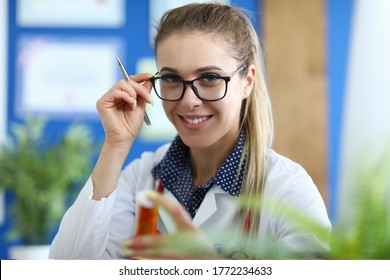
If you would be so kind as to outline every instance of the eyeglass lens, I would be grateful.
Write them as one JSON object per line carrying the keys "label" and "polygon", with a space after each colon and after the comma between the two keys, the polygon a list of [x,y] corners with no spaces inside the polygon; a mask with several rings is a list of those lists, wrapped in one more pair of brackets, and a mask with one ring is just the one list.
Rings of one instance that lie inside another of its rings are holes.
{"label": "eyeglass lens", "polygon": [[176,78],[162,77],[155,81],[155,87],[156,94],[160,97],[165,100],[171,100],[173,101],[181,99],[184,92],[189,86],[193,90],[198,97],[204,100],[216,100],[220,99],[225,96],[226,88],[226,82],[223,78],[211,76],[197,79],[191,82],[186,82]]}

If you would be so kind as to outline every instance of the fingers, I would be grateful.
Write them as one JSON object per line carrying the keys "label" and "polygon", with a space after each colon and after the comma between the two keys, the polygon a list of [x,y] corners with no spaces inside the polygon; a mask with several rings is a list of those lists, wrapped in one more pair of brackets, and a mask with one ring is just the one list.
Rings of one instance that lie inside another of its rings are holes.
{"label": "fingers", "polygon": [[131,240],[127,240],[121,244],[125,247],[124,252],[124,256],[132,258],[165,258],[163,259],[172,258],[176,259],[181,258],[215,258],[216,254],[209,242],[198,228],[193,225],[190,217],[183,207],[177,202],[156,192],[147,192],[147,197],[152,201],[165,210],[172,218],[176,226],[177,230],[173,235],[158,235],[154,234],[148,235],[138,236]]}
{"label": "fingers", "polygon": [[123,253],[125,257],[136,258],[157,258],[161,256],[168,257],[161,252],[165,246],[163,245],[164,241],[164,237],[161,235],[142,235],[144,236],[133,238],[135,239],[123,241],[122,244],[125,248]]}
{"label": "fingers", "polygon": [[153,106],[153,101],[150,95],[152,84],[149,80],[150,79],[152,75],[150,74],[144,73],[140,73],[142,74],[138,74],[131,76],[129,81],[126,81],[133,86],[138,93],[146,102],[152,104]]}
{"label": "fingers", "polygon": [[153,75],[148,73],[141,73],[139,74],[132,75],[130,76],[130,80],[136,81],[135,82],[140,84],[149,80]]}
{"label": "fingers", "polygon": [[150,92],[151,88],[149,84],[150,82],[145,86],[138,83],[132,80],[129,81],[121,80],[117,83],[117,89],[118,89],[126,93],[131,97],[133,110],[136,108],[138,103],[142,100],[145,102],[152,104],[152,100],[150,96]]}
{"label": "fingers", "polygon": [[96,106],[99,112],[101,112],[107,109],[111,109],[113,107],[120,106],[123,102],[127,103],[133,111],[136,107],[137,103],[135,99],[127,92],[123,91],[117,83],[105,94],[97,101]]}
{"label": "fingers", "polygon": [[204,258],[215,258],[217,255],[207,240],[201,233],[187,232],[177,233],[173,235],[146,235],[134,238],[133,240],[127,240],[122,244],[125,248],[123,253],[126,257],[137,258],[162,258],[166,259],[172,258],[176,259],[185,258],[197,259]]}
{"label": "fingers", "polygon": [[178,230],[181,231],[189,231],[187,230],[197,231],[198,229],[192,224],[192,220],[189,215],[181,205],[177,202],[156,192],[148,192],[147,195],[149,199],[153,201],[158,205],[162,207],[172,218],[175,223]]}
{"label": "fingers", "polygon": [[119,80],[112,88],[97,101],[97,108],[99,111],[110,108],[113,106],[117,106],[123,102],[127,103],[133,111],[137,108],[139,103],[144,110],[145,102],[152,103],[152,100],[150,96],[150,92],[152,86],[150,81],[147,81],[142,85],[132,80],[128,81],[123,80]]}

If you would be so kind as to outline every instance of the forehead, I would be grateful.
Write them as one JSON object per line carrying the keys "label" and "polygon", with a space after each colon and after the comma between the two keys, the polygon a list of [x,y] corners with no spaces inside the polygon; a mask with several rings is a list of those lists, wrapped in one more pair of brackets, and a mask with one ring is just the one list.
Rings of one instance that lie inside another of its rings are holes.
{"label": "forehead", "polygon": [[168,37],[159,43],[157,50],[156,56],[158,68],[167,67],[172,67],[181,70],[195,69],[211,65],[219,66],[223,69],[230,69],[235,67],[237,63],[227,46],[227,42],[220,38],[213,36],[210,34],[192,34],[190,35],[176,34]]}

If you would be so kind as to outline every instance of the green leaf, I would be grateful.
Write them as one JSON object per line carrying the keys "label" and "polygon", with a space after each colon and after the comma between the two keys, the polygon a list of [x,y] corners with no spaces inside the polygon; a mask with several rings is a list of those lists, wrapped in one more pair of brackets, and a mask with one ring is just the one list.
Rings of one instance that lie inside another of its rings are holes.
{"label": "green leaf", "polygon": [[66,202],[69,197],[74,198],[77,188],[81,187],[90,174],[91,168],[91,160],[94,150],[90,129],[85,124],[72,124],[61,136],[58,142],[48,143],[44,133],[47,121],[42,117],[36,117],[28,114],[23,123],[11,123],[12,136],[0,147],[0,189],[4,189],[12,195],[13,200],[8,209],[12,224],[8,237],[12,239],[21,239],[27,244],[42,244],[46,243],[51,232],[59,223],[67,207]]}

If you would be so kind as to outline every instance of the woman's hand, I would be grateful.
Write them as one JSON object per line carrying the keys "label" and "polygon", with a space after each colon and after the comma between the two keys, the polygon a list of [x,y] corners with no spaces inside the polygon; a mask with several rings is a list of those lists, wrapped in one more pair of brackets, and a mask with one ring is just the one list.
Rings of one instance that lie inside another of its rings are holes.
{"label": "woman's hand", "polygon": [[93,192],[92,199],[97,200],[107,197],[115,190],[119,179],[121,169],[135,139],[138,135],[141,129],[144,116],[146,103],[152,103],[150,93],[152,85],[149,79],[152,75],[143,73],[132,76],[130,81],[121,80],[115,84],[112,88],[97,101],[97,107],[105,133],[105,140],[97,162],[91,176],[93,183]]}
{"label": "woman's hand", "polygon": [[126,257],[133,258],[146,258],[179,259],[205,259],[217,258],[217,255],[212,246],[207,240],[201,231],[193,225],[190,217],[180,204],[157,193],[148,193],[148,198],[164,209],[172,217],[177,229],[177,232],[171,235],[150,235],[140,236],[133,239],[125,241],[123,244],[126,248],[124,253]]}
{"label": "woman's hand", "polygon": [[129,148],[138,135],[140,131],[144,117],[146,103],[152,103],[152,100],[150,96],[152,85],[149,79],[152,75],[143,73],[141,74],[133,75],[129,81],[121,80],[116,83],[112,88],[97,101],[97,107],[104,129],[106,137],[105,143],[113,146]]}

